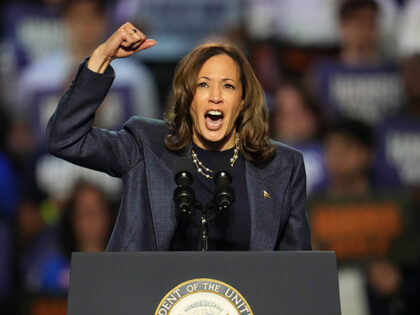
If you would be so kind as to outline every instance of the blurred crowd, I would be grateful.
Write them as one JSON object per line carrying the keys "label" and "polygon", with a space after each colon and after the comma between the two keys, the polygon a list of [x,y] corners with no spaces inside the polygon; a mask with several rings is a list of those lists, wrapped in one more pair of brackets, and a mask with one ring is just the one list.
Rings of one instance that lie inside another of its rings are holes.
{"label": "blurred crowd", "polygon": [[45,151],[44,138],[46,124],[83,59],[124,21],[131,21],[159,44],[131,58],[113,61],[116,78],[108,95],[95,116],[95,126],[116,130],[132,115],[162,118],[171,101],[171,81],[176,62],[195,46],[204,42],[223,42],[236,44],[246,53],[264,89],[270,115],[271,138],[299,149],[304,155],[307,178],[308,214],[311,222],[313,250],[335,250],[337,255],[342,314],[395,315],[420,314],[420,0],[201,0],[113,0],[2,1],[0,37],[0,314],[65,314],[71,252],[78,251],[91,252],[104,251],[118,210],[121,182],[107,175],[81,168],[51,156]]}

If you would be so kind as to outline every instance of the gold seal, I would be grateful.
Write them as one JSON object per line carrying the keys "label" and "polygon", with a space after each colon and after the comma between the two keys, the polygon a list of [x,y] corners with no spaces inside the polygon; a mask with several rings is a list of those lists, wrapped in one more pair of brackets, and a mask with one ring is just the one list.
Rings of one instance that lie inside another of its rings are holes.
{"label": "gold seal", "polygon": [[188,280],[180,284],[167,293],[160,303],[154,315],[195,315],[199,314],[230,315],[253,315],[251,308],[243,296],[233,287],[228,284],[218,280],[203,278]]}

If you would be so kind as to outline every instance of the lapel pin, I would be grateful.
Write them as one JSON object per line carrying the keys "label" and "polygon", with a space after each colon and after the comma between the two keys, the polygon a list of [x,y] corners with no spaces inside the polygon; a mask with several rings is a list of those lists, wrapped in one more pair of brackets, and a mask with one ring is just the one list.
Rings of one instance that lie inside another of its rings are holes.
{"label": "lapel pin", "polygon": [[271,196],[267,191],[263,190],[264,198],[266,198],[271,199]]}

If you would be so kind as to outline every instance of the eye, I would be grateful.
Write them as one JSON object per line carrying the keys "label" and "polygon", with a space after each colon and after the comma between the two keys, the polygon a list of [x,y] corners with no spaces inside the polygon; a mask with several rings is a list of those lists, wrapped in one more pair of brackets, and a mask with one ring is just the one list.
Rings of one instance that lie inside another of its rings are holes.
{"label": "eye", "polygon": [[198,83],[197,87],[206,87],[209,85],[205,82],[200,82],[202,83]]}
{"label": "eye", "polygon": [[235,89],[236,88],[232,85],[227,83],[227,84],[224,85],[225,88],[231,89]]}

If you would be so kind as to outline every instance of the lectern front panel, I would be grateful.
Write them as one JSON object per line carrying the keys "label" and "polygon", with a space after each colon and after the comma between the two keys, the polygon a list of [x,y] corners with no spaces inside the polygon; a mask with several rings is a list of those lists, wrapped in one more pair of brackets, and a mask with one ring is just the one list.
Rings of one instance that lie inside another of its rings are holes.
{"label": "lectern front panel", "polygon": [[340,308],[335,254],[331,252],[311,252],[166,252],[104,253],[74,253],[72,257],[70,287],[68,301],[68,315],[114,315],[118,314],[133,315],[152,315],[209,314],[232,315],[236,314],[277,315],[340,315]]}

